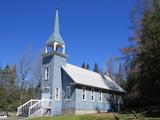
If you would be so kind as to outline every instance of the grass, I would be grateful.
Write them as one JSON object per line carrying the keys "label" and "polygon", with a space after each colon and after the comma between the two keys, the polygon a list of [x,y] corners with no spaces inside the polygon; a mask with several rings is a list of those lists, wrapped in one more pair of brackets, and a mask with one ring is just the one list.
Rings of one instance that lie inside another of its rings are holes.
{"label": "grass", "polygon": [[[133,115],[131,114],[126,114],[110,113],[101,113],[97,114],[83,115],[76,115],[78,116],[72,115],[61,116],[47,117],[41,117],[27,119],[30,120],[133,120]],[[160,120],[160,118],[148,118],[141,116],[140,115],[139,119],[136,120]]]}

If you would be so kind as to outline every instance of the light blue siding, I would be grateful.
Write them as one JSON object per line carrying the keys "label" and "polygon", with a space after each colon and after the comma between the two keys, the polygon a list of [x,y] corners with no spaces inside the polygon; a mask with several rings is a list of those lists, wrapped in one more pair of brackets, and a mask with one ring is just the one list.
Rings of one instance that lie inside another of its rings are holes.
{"label": "light blue siding", "polygon": [[[61,66],[66,64],[66,58],[65,56],[55,52],[51,53],[49,53],[45,56],[43,57],[42,64],[42,80],[41,84],[42,94],[42,99],[52,99],[51,108],[52,108],[51,110],[51,114],[54,115],[58,115],[62,114],[62,79]],[[58,101],[55,100],[55,89],[56,87],[60,88],[60,100]],[[49,79],[47,80],[46,81],[44,77],[45,73],[45,68],[48,67],[49,69]],[[47,91],[43,89],[45,88],[49,88],[49,90]]]}
{"label": "light blue siding", "polygon": [[[75,114],[75,111],[84,110],[88,110],[100,112],[105,112],[110,111],[111,107],[115,103],[117,103],[116,98],[114,98],[112,103],[111,105],[111,101],[107,101],[106,98],[107,94],[108,96],[108,92],[109,91],[96,88],[88,87],[86,85],[86,101],[82,101],[82,88],[85,86],[81,85],[76,85],[70,76],[62,69],[62,65],[65,65],[66,63],[66,57],[64,56],[62,56],[57,53],[54,53],[50,55],[43,58],[42,71],[42,84],[41,82],[42,90],[42,99],[52,99],[51,110],[51,115],[71,114]],[[66,98],[66,86],[71,86],[71,97],[70,101],[67,101]],[[56,87],[60,88],[60,100],[58,101],[55,100],[55,89]],[[44,79],[45,69],[47,66],[49,69],[49,79],[47,80]],[[94,101],[91,101],[91,93],[92,89],[94,89],[95,99]],[[99,102],[99,100],[100,90],[102,93],[102,102]],[[51,88],[47,91],[42,89],[46,87]]]}
{"label": "light blue siding", "polygon": [[[112,107],[111,109],[110,97],[109,91],[96,88],[89,87],[85,87],[86,89],[86,101],[83,101],[82,98],[82,88],[85,86],[80,85],[76,85],[72,79],[70,78],[66,72],[62,70],[63,71],[62,74],[62,113],[65,114],[73,114],[76,112],[74,111],[83,110],[91,110],[99,112],[106,112],[111,111]],[[66,86],[70,86],[69,85],[71,86],[71,99],[70,101],[66,101],[65,98]],[[91,99],[91,92],[93,88],[94,90],[95,98],[93,102]],[[99,101],[100,91],[102,92],[102,102]],[[112,102],[113,104],[116,103],[115,98],[116,95],[114,95],[114,98]]]}
{"label": "light blue siding", "polygon": [[109,108],[110,105],[109,102],[106,101],[106,94],[108,93],[102,92],[102,102],[99,102],[99,91],[95,90],[95,100],[93,101],[91,101],[91,88],[87,89],[89,88],[86,88],[86,101],[82,101],[82,89],[83,88],[79,87],[75,89],[76,93],[75,91],[76,95],[76,108],[74,109],[79,110],[97,110],[97,112],[104,111],[102,112],[107,112]]}
{"label": "light blue siding", "polygon": [[[44,57],[42,61],[42,66],[41,71],[42,75],[41,73],[42,76],[41,87],[42,92],[40,100],[41,99],[50,99],[52,96],[52,89],[53,75],[51,74],[53,71],[53,55],[49,55],[51,56]],[[49,79],[47,80],[45,80],[45,68],[48,67],[49,71]],[[49,88],[48,91],[43,90],[46,88]]]}
{"label": "light blue siding", "polygon": [[[63,78],[62,79],[62,110],[63,114],[74,114],[75,110],[75,85],[71,84],[74,83],[72,79],[63,71],[62,74]],[[70,100],[66,100],[66,86],[71,86],[71,93]]]}
{"label": "light blue siding", "polygon": [[[64,66],[66,62],[66,58],[56,55],[54,55],[53,62],[53,74],[52,72],[53,77],[53,81],[52,88],[53,88],[52,93],[52,105],[51,114],[54,115],[58,115],[62,114],[62,78],[61,67],[63,64]],[[55,88],[58,87],[60,88],[60,100],[58,101],[55,100]]]}

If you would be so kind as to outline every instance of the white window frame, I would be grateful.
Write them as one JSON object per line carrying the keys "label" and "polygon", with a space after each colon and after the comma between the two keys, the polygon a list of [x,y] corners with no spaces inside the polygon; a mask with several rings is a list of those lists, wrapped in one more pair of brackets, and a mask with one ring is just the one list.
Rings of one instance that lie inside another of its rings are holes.
{"label": "white window frame", "polygon": [[[86,88],[84,86],[82,89],[82,101],[86,101]],[[84,99],[83,97],[84,94]]]}
{"label": "white window frame", "polygon": [[[66,101],[70,101],[71,99],[71,86],[66,86]],[[68,93],[67,94],[67,92],[68,92]],[[69,97],[69,98],[68,99],[68,97]]]}
{"label": "white window frame", "polygon": [[45,89],[49,89],[47,90],[49,91],[44,93],[49,93],[50,89],[50,87],[46,86],[44,87],[43,88],[43,93]]}
{"label": "white window frame", "polygon": [[102,102],[102,98],[103,94],[101,90],[99,93],[99,102]]}
{"label": "white window frame", "polygon": [[49,68],[47,67],[45,67],[45,80],[48,80],[49,78]]}
{"label": "white window frame", "polygon": [[[95,92],[93,88],[91,91],[91,101],[95,101]],[[93,98],[93,99],[92,100],[92,98]]]}
{"label": "white window frame", "polygon": [[55,87],[55,101],[59,101],[60,99],[60,87]]}

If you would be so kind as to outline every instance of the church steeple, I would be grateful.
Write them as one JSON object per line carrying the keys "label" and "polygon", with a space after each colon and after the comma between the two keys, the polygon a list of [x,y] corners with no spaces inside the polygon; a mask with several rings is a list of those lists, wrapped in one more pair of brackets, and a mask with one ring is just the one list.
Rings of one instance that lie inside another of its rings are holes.
{"label": "church steeple", "polygon": [[51,43],[56,42],[60,43],[64,45],[64,42],[61,36],[59,29],[59,11],[60,10],[56,9],[56,12],[54,26],[54,30],[50,37],[49,38],[47,42],[47,44],[53,44]]}
{"label": "church steeple", "polygon": [[42,69],[41,67],[42,73],[42,80],[41,85],[42,91],[41,98],[44,99],[51,99],[53,104],[51,104],[51,107],[55,108],[59,108],[57,109],[51,109],[50,112],[55,115],[61,114],[62,113],[61,108],[62,110],[62,91],[62,66],[64,66],[66,65],[67,57],[65,53],[65,45],[63,40],[60,34],[59,26],[58,9],[56,9],[55,19],[54,23],[54,30],[50,37],[45,45],[45,49],[43,54],[42,55]]}
{"label": "church steeple", "polygon": [[59,11],[57,7],[56,12],[54,24],[54,31],[53,32],[47,41],[46,45],[46,49],[45,50],[47,54],[47,48],[49,47],[53,48],[54,51],[57,51],[59,47],[60,48],[63,48],[63,55],[65,52],[65,44],[62,37],[61,36],[59,28]]}
{"label": "church steeple", "polygon": [[60,34],[59,29],[59,12],[57,8],[56,11],[55,21],[54,28],[54,33],[56,34]]}

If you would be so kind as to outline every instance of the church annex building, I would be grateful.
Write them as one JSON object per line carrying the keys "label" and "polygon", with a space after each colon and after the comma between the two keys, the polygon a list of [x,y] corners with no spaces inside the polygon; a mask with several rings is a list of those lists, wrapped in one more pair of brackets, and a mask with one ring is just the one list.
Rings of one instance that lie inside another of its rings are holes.
{"label": "church annex building", "polygon": [[67,114],[85,114],[101,112],[120,111],[122,103],[122,99],[121,96],[125,94],[125,91],[110,78],[110,77],[88,70],[67,63],[67,57],[65,53],[65,43],[60,34],[59,27],[59,16],[58,9],[56,9],[55,22],[54,27],[54,31],[49,38],[45,45],[45,49],[42,55],[42,65],[41,72],[42,76],[41,81],[41,97],[37,99],[32,99],[19,107],[17,111],[17,116],[26,116],[30,117],[51,115],[51,116]]}

